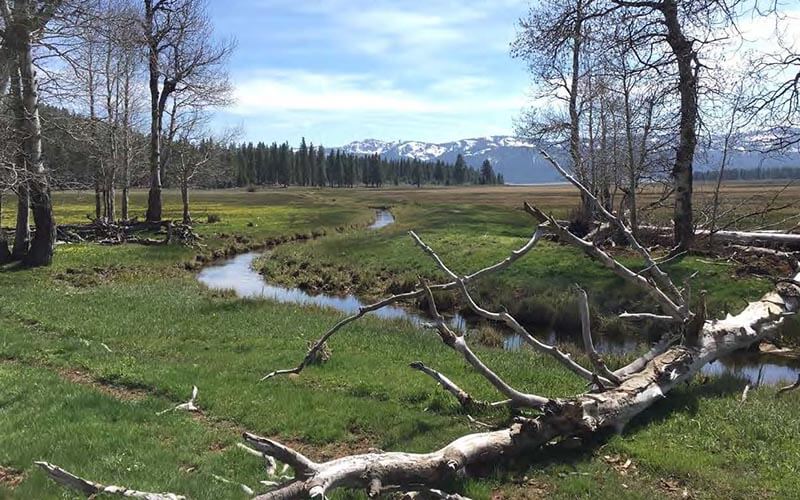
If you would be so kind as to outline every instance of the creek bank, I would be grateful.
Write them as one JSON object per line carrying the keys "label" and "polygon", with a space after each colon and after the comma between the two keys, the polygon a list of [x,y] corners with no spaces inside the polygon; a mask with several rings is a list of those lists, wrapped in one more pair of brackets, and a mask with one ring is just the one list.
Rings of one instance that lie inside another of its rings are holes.
{"label": "creek bank", "polygon": [[199,253],[183,264],[186,270],[200,270],[206,267],[243,254],[254,252],[264,252],[283,244],[303,242],[327,236],[333,232],[338,233],[366,228],[370,229],[381,222],[376,214],[376,219],[368,225],[360,224],[341,225],[332,229],[320,228],[309,231],[292,234],[285,234],[261,240],[241,235],[221,233],[216,236],[221,240],[228,240],[221,247]]}
{"label": "creek bank", "polygon": [[[355,293],[342,293],[330,292],[323,287],[288,286],[281,282],[273,282],[254,269],[254,262],[265,253],[249,251],[204,267],[198,275],[198,280],[210,289],[233,291],[238,298],[262,298],[305,306],[314,306],[331,308],[349,315],[356,314],[361,307],[368,304]],[[786,357],[767,357],[756,353],[737,353],[707,365],[703,369],[703,374],[716,376],[729,375],[743,379],[752,385],[775,385],[795,380],[800,361]],[[523,347],[522,339],[514,335],[505,335],[486,323],[474,321],[470,316],[457,313],[447,316],[451,327],[478,337],[478,341],[484,344],[509,350],[517,350]],[[598,351],[606,355],[625,357],[647,345],[647,339],[628,335],[598,336],[596,344]],[[379,318],[393,320],[405,320],[418,327],[429,327],[431,320],[425,315],[409,308],[391,306],[369,313]],[[546,330],[545,341],[551,344],[579,343],[579,328],[556,329],[551,327]],[[374,222],[366,228],[370,230],[377,230],[395,223],[393,215],[387,210],[378,209]],[[311,237],[287,238],[276,239],[271,246],[292,241],[306,241]],[[314,237],[324,236],[324,232]]]}

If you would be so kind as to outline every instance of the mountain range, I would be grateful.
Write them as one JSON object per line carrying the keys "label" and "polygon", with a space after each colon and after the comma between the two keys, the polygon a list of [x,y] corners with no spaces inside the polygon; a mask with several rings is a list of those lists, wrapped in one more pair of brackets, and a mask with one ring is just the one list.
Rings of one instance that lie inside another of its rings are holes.
{"label": "mountain range", "polygon": [[[545,160],[540,156],[536,145],[511,136],[488,136],[441,143],[432,143],[417,141],[385,141],[374,139],[352,142],[342,147],[342,151],[352,154],[367,155],[378,154],[390,160],[406,158],[414,158],[426,161],[440,160],[453,164],[460,153],[469,166],[478,169],[485,159],[489,159],[496,172],[502,173],[506,183],[521,184],[562,182],[563,180]],[[763,134],[750,134],[731,156],[729,167],[748,169],[762,167],[800,166],[800,152],[790,153],[779,156],[769,156],[753,151],[763,140]],[[694,168],[699,171],[716,169],[721,162],[721,148],[713,146],[698,153]],[[557,157],[566,157],[565,152],[556,146],[552,146],[553,155]]]}

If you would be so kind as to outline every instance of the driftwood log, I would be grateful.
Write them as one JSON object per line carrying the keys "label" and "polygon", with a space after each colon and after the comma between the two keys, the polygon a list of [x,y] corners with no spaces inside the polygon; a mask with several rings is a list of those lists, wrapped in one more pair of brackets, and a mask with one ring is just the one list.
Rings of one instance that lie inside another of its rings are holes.
{"label": "driftwood log", "polygon": [[[779,283],[775,290],[748,304],[742,312],[719,319],[706,319],[704,311],[691,312],[688,290],[677,287],[646,248],[639,243],[624,222],[601,208],[596,199],[544,152],[544,156],[591,200],[609,225],[617,228],[643,260],[642,268],[634,271],[593,243],[570,232],[564,224],[527,203],[524,208],[540,222],[529,241],[502,261],[467,275],[456,274],[421,237],[412,232],[411,237],[448,277],[447,283],[430,285],[424,282],[413,292],[396,295],[362,308],[358,313],[342,320],[321,336],[297,367],[270,372],[263,380],[286,374],[299,374],[338,331],[368,313],[399,301],[426,297],[441,342],[468,363],[496,389],[501,399],[493,403],[477,401],[447,376],[417,361],[410,365],[446,389],[465,407],[504,405],[526,410],[534,416],[518,417],[505,428],[466,435],[431,453],[378,452],[347,456],[320,463],[283,444],[245,432],[244,441],[274,465],[275,460],[288,465],[294,474],[254,498],[265,500],[323,498],[335,488],[364,489],[370,498],[403,491],[409,497],[459,499],[461,495],[447,492],[454,480],[490,465],[501,464],[511,458],[537,456],[546,444],[565,439],[586,438],[600,432],[621,431],[629,421],[662,399],[677,386],[691,379],[704,365],[773,334],[800,306],[800,273]],[[561,240],[576,246],[627,282],[652,296],[660,307],[658,312],[628,314],[635,319],[643,314],[663,319],[665,334],[655,346],[626,366],[611,371],[594,349],[585,293],[579,289],[583,340],[591,366],[585,368],[556,347],[539,341],[508,313],[487,311],[472,297],[468,285],[486,275],[503,270],[533,250],[546,233],[556,233]],[[494,372],[469,346],[466,337],[451,330],[438,312],[434,298],[434,290],[457,290],[474,313],[488,319],[503,322],[537,351],[550,356],[590,385],[587,392],[562,398],[550,398],[520,390]]]}

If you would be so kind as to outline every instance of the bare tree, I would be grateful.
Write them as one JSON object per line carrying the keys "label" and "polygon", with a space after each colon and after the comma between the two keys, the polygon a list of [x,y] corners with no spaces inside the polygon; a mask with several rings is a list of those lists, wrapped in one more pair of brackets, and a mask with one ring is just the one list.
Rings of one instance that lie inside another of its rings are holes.
{"label": "bare tree", "polygon": [[224,66],[234,46],[234,42],[213,43],[213,30],[203,1],[191,0],[144,0],[144,37],[147,44],[150,99],[150,186],[146,219],[150,221],[159,221],[162,216],[161,194],[162,182],[162,157],[164,117],[172,95],[189,92],[199,94],[198,90],[227,82],[215,81],[219,76],[219,69]]}
{"label": "bare tree", "polygon": [[[671,172],[674,190],[673,222],[676,251],[680,252],[691,246],[694,232],[692,205],[694,155],[697,144],[697,130],[699,115],[701,52],[727,36],[721,32],[735,24],[741,0],[697,0],[691,1],[669,0],[573,0],[566,3],[545,3],[532,10],[528,18],[521,23],[522,28],[513,48],[513,53],[526,59],[540,83],[556,89],[555,96],[568,100],[570,143],[570,152],[573,162],[572,169],[591,190],[595,191],[576,152],[575,130],[581,130],[575,119],[576,95],[596,86],[590,85],[581,86],[576,80],[593,78],[594,70],[589,57],[591,53],[601,53],[621,45],[639,67],[656,73],[663,88],[675,93],[677,116],[674,128],[676,144]],[[635,29],[618,30],[619,25],[629,25]],[[567,62],[571,62],[569,74],[564,69]],[[590,127],[589,142],[594,138]]]}
{"label": "bare tree", "polygon": [[88,157],[94,168],[95,218],[113,222],[116,217],[116,190],[118,178],[122,177],[122,218],[128,220],[128,196],[130,184],[130,172],[133,153],[132,138],[135,117],[138,112],[139,95],[133,82],[139,75],[144,53],[140,44],[140,34],[137,29],[139,16],[132,0],[94,0],[79,26],[75,28],[75,49],[65,56],[72,70],[73,80],[72,102],[80,104],[80,108],[88,114],[88,122],[74,120],[67,124],[70,135],[85,144]]}
{"label": "bare tree", "polygon": [[755,81],[755,88],[761,89],[746,102],[744,108],[751,118],[751,124],[762,128],[771,135],[764,142],[760,150],[767,152],[783,152],[800,144],[800,47],[793,35],[797,20],[789,19],[779,11],[779,2],[769,1],[759,13],[775,22],[774,31],[772,37],[776,45],[767,50],[754,51],[749,59],[750,77]]}
{"label": "bare tree", "polygon": [[213,178],[225,173],[220,169],[221,157],[224,153],[224,148],[234,140],[236,131],[227,131],[215,137],[210,132],[207,127],[209,117],[204,107],[174,106],[170,113],[170,122],[175,124],[176,136],[170,145],[171,154],[175,156],[171,170],[176,180],[181,193],[182,205],[182,222],[187,225],[192,224],[189,196],[189,189],[199,184],[214,185]]}
{"label": "bare tree", "polygon": [[[4,20],[4,28],[0,34],[3,46],[7,47],[15,62],[11,72],[11,86],[19,85],[19,90],[14,93],[17,103],[17,120],[15,125],[20,152],[17,161],[17,168],[25,172],[26,179],[20,184],[27,193],[36,230],[29,246],[22,259],[24,263],[31,266],[49,265],[52,260],[55,243],[56,227],[46,168],[42,156],[41,122],[39,116],[39,90],[34,62],[34,47],[37,38],[62,4],[62,0],[1,0],[0,11]],[[21,201],[23,211],[28,212]]]}
{"label": "bare tree", "polygon": [[[525,60],[537,83],[543,86],[541,97],[554,98],[566,102],[566,118],[557,113],[545,116],[535,110],[521,121],[517,131],[519,135],[541,140],[546,139],[565,143],[571,160],[571,167],[581,181],[594,190],[590,172],[584,160],[581,132],[581,110],[585,96],[581,90],[583,77],[588,73],[585,62],[589,20],[598,15],[591,0],[575,0],[568,2],[548,0],[532,8],[527,18],[520,20],[521,31],[512,46],[512,55]],[[585,221],[591,219],[591,204],[582,194],[581,201],[580,218]]]}

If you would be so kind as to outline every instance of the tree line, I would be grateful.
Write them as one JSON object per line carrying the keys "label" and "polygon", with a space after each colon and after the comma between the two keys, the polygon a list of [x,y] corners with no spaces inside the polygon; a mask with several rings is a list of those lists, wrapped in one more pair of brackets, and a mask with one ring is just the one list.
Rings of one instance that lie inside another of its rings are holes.
{"label": "tree line", "polygon": [[[189,143],[172,141],[161,146],[171,150],[175,156],[171,162],[162,162],[166,167],[162,181],[162,186],[185,188],[215,188],[244,187],[258,185],[350,187],[361,185],[377,187],[385,185],[436,185],[503,184],[503,174],[496,174],[489,160],[484,161],[480,169],[469,167],[461,154],[453,164],[439,160],[432,162],[408,158],[390,160],[378,155],[355,155],[336,149],[328,150],[321,145],[307,144],[304,137],[297,149],[288,143],[242,142],[237,143],[210,136]],[[43,118],[43,155],[50,166],[52,183],[56,188],[81,189],[97,185],[98,166],[86,159],[94,157],[91,144],[71,132],[90,127],[90,119],[67,109],[45,106],[40,107]],[[147,173],[147,135],[132,129],[129,139],[131,150],[125,186],[146,187],[149,180]],[[188,156],[207,161],[193,170],[190,178],[182,163]],[[97,216],[114,212],[101,207]]]}
{"label": "tree line", "polygon": [[496,176],[489,162],[479,171],[467,165],[462,155],[458,155],[455,164],[450,164],[439,160],[432,162],[406,158],[393,160],[387,159],[378,154],[368,155],[351,154],[338,149],[328,151],[321,145],[307,144],[304,137],[296,150],[288,144],[243,143],[229,146],[220,162],[221,168],[231,171],[234,176],[232,185],[239,186],[261,185],[351,187],[359,185],[378,187],[385,185],[433,185],[493,184],[502,183],[502,176]]}
{"label": "tree line", "polygon": [[[235,183],[279,180],[307,185],[324,181],[336,185],[395,183],[383,160],[325,153],[324,170],[316,147],[314,156],[277,144],[278,156],[242,157],[230,154],[233,132],[211,133],[208,112],[231,101],[227,62],[237,43],[216,37],[206,0],[0,0],[0,190],[17,194],[17,216],[13,246],[9,253],[5,234],[0,231],[0,260],[19,259],[30,265],[46,265],[52,261],[56,230],[51,201],[52,165],[44,152],[61,125],[42,121],[40,102],[58,102],[81,115],[63,133],[85,145],[85,163],[91,167],[98,220],[129,219],[128,191],[135,182],[148,185],[147,222],[162,220],[161,188],[167,182],[181,187],[187,221],[189,186],[232,175]],[[747,51],[738,67],[714,63],[725,59],[724,52],[743,39],[738,23],[753,17],[781,18],[778,3],[730,0],[541,0],[522,19],[511,54],[525,61],[541,94],[551,104],[531,109],[518,120],[518,136],[562,144],[569,153],[569,170],[608,208],[616,208],[636,231],[642,209],[637,202],[639,192],[668,175],[663,198],[672,202],[676,252],[691,248],[695,227],[693,203],[694,159],[699,141],[724,130],[724,153],[732,151],[742,131],[758,128],[769,131],[772,152],[800,145],[800,78],[800,57],[786,32],[776,29],[772,46]],[[401,165],[396,182],[489,183],[498,176],[453,165],[437,177],[437,167],[410,162]],[[597,216],[584,193],[579,213],[587,221]],[[723,154],[718,170],[725,172],[732,155]],[[235,172],[226,172],[216,161],[220,154]],[[120,207],[116,207],[117,189],[122,191]]]}
{"label": "tree line", "polygon": [[786,167],[761,167],[752,169],[732,168],[725,169],[724,171],[716,170],[710,171],[694,172],[694,180],[704,182],[722,180],[728,181],[767,180],[795,180],[800,179],[800,167],[784,166]]}

